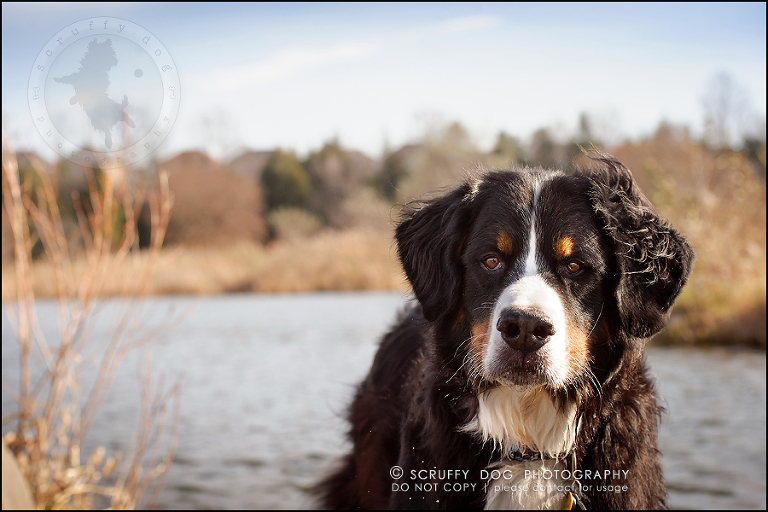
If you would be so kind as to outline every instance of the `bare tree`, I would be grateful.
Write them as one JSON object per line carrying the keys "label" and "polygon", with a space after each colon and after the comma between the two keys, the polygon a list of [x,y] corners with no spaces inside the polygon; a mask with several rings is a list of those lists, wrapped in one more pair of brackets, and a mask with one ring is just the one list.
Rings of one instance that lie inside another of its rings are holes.
{"label": "bare tree", "polygon": [[723,148],[733,146],[739,143],[743,137],[748,124],[751,113],[749,93],[745,87],[739,83],[727,72],[720,72],[711,79],[707,87],[702,103],[705,113],[705,141],[714,148]]}

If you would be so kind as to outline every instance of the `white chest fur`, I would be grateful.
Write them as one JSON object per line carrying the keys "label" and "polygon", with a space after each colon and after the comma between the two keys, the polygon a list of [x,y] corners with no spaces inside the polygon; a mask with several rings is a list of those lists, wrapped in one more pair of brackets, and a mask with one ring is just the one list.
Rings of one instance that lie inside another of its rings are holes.
{"label": "white chest fur", "polygon": [[567,403],[562,409],[555,404],[547,391],[542,387],[521,387],[499,386],[478,396],[478,414],[461,430],[478,434],[484,442],[491,442],[505,455],[513,450],[525,448],[529,451],[554,456],[568,453],[574,444],[576,436],[576,403]]}
{"label": "white chest fur", "polygon": [[[491,442],[501,453],[502,460],[514,450],[523,450],[553,457],[563,456],[572,450],[577,435],[576,403],[568,403],[563,407],[558,407],[543,387],[520,387],[498,386],[478,396],[478,413],[462,430],[475,433],[485,442]],[[487,469],[491,477],[488,483],[486,509],[539,509],[560,508],[566,493],[563,488],[569,483],[560,476],[566,464],[555,458],[547,458],[534,461],[513,461],[498,463]]]}

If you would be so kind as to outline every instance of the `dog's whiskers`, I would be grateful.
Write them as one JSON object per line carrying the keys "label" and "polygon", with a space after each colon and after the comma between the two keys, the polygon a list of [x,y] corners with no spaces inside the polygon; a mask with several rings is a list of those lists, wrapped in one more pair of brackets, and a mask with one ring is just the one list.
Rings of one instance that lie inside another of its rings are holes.
{"label": "dog's whiskers", "polygon": [[579,360],[570,355],[568,357],[569,365],[575,368],[577,371],[572,374],[569,380],[570,384],[577,384],[580,378],[586,377],[591,385],[600,397],[602,397],[602,386],[590,367],[588,362]]}
{"label": "dog's whiskers", "polygon": [[[461,342],[454,353],[453,359],[455,359],[458,355],[459,350],[465,345],[472,342],[476,339],[482,338],[483,336],[487,335],[487,332],[483,332],[476,335],[473,335]],[[447,383],[451,381],[464,367],[467,363],[469,358],[470,361],[476,355],[470,351],[468,351],[466,356],[463,359],[462,363],[459,367],[450,377],[446,382]],[[471,371],[468,376],[471,381],[472,377]],[[445,367],[443,365],[443,370]]]}
{"label": "dog's whiskers", "polygon": [[596,327],[599,321],[603,311],[604,305],[602,302],[601,307],[599,313],[594,323],[587,336],[588,340],[589,338]]}

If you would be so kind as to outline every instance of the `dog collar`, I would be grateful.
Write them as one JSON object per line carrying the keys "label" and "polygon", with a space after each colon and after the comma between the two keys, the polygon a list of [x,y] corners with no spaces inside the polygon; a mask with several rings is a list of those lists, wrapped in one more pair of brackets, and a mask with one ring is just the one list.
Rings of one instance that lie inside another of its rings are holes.
{"label": "dog collar", "polygon": [[[580,496],[581,492],[581,483],[575,478],[576,460],[576,454],[575,450],[571,451],[570,458],[567,454],[561,457],[553,456],[536,452],[525,453],[518,449],[514,449],[506,456],[511,460],[522,462],[541,460],[559,459],[570,460],[571,482],[571,491],[567,492],[563,500],[561,510],[587,510],[584,501]],[[573,492],[577,486],[579,491]]]}
{"label": "dog collar", "polygon": [[558,458],[547,454],[542,454],[538,452],[532,452],[528,453],[520,451],[516,449],[510,452],[507,456],[509,459],[522,462],[527,461],[546,460]]}

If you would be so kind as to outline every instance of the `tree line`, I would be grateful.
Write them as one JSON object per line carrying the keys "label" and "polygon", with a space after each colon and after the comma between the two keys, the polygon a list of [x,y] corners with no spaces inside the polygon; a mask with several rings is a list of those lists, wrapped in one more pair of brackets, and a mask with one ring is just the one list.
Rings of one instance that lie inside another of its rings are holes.
{"label": "tree line", "polygon": [[[398,148],[387,148],[379,160],[343,147],[339,140],[331,140],[304,158],[287,149],[244,153],[228,163],[218,162],[201,152],[187,152],[165,161],[151,163],[145,170],[129,172],[125,178],[145,187],[159,168],[169,172],[171,189],[175,196],[174,207],[166,238],[166,245],[217,245],[243,240],[263,243],[282,238],[307,237],[325,228],[338,229],[359,228],[384,230],[390,227],[398,206],[455,183],[476,168],[507,168],[513,166],[538,166],[572,171],[583,156],[583,150],[595,147],[608,150],[593,129],[590,116],[581,114],[576,132],[566,140],[558,141],[546,127],[535,131],[527,142],[505,132],[499,132],[491,150],[480,151],[465,127],[456,121],[431,129],[418,141]],[[54,177],[62,221],[66,232],[73,234],[78,230],[77,214],[89,214],[89,183],[98,187],[103,171],[97,168],[83,169],[68,161],[61,161],[45,169]],[[762,137],[747,135],[739,143],[738,153],[744,156],[764,183],[766,165],[764,133]],[[732,151],[719,130],[717,137],[695,141],[687,128],[661,123],[654,137],[674,132],[678,140],[714,151]],[[33,154],[21,154],[18,160],[21,180],[34,194],[40,178],[37,173],[42,161]],[[148,245],[149,210],[144,206],[138,217],[141,246]],[[3,220],[3,235],[5,241],[7,223]],[[123,215],[115,222],[126,222]]]}

